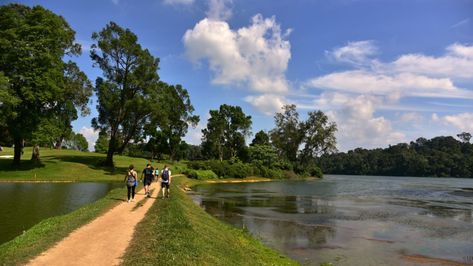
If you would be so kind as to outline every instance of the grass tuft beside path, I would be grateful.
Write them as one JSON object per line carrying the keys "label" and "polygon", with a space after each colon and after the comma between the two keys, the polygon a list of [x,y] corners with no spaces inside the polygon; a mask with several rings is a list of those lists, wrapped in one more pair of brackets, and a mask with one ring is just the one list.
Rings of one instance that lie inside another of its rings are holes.
{"label": "grass tuft beside path", "polygon": [[163,199],[159,198],[138,226],[131,244],[127,250],[124,260],[124,265],[298,265],[298,263],[265,246],[259,241],[251,237],[249,233],[221,222],[207,213],[199,207],[182,191],[178,187],[184,186],[188,179],[184,177],[177,177],[173,179],[171,199]]}

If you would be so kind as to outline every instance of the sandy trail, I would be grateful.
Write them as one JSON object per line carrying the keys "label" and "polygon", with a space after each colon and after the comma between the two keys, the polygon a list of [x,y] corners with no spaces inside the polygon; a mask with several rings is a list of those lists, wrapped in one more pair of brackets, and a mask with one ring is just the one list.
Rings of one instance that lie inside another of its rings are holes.
{"label": "sandy trail", "polygon": [[[121,263],[122,257],[132,238],[136,225],[144,218],[146,213],[156,199],[160,188],[160,183],[153,183],[150,190],[155,189],[152,194],[152,197],[145,200],[144,188],[135,195],[135,202],[125,202],[121,203],[97,218],[88,224],[77,229],[54,246],[29,262],[27,265],[117,265]],[[126,189],[124,192],[124,198],[126,198]],[[138,205],[140,206],[133,210]]]}

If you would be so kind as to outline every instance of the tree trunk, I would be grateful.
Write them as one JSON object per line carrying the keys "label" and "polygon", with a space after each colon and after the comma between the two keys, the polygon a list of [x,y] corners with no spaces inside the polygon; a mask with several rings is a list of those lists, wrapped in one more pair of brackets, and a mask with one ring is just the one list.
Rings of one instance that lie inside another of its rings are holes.
{"label": "tree trunk", "polygon": [[60,150],[62,147],[62,143],[64,139],[64,136],[61,136],[57,141],[55,145],[55,149]]}
{"label": "tree trunk", "polygon": [[40,160],[39,146],[37,145],[36,144],[33,148],[31,161],[35,162],[39,162]]}
{"label": "tree trunk", "polygon": [[13,165],[20,165],[22,152],[23,148],[23,139],[21,138],[14,138],[14,154]]}
{"label": "tree trunk", "polygon": [[106,159],[104,163],[104,166],[109,166],[113,167],[114,165],[113,161],[113,157],[115,150],[116,145],[115,144],[116,141],[115,136],[112,136],[109,142],[109,146],[108,148],[107,155]]}

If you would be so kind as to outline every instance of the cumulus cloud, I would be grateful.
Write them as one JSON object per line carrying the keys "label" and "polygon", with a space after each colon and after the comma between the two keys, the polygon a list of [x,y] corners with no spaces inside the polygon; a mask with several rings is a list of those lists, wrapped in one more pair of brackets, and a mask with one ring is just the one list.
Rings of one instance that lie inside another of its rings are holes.
{"label": "cumulus cloud", "polygon": [[93,151],[96,149],[94,148],[97,138],[98,140],[98,136],[99,132],[90,127],[86,127],[84,126],[80,129],[79,133],[83,135],[86,139],[88,143],[88,147],[89,151]]}
{"label": "cumulus cloud", "polygon": [[169,5],[189,5],[194,3],[194,0],[163,0],[163,3]]}
{"label": "cumulus cloud", "polygon": [[435,122],[441,122],[446,125],[452,126],[457,129],[461,131],[469,132],[473,132],[473,113],[463,113],[452,115],[450,115],[440,116],[434,113],[432,116],[432,120]]}
{"label": "cumulus cloud", "polygon": [[232,0],[209,0],[209,9],[206,13],[208,18],[214,20],[220,20],[224,21],[229,19],[232,15],[231,9],[227,6],[232,4]]}
{"label": "cumulus cloud", "polygon": [[362,41],[350,42],[345,46],[336,48],[331,51],[327,52],[328,56],[333,58],[335,60],[341,62],[356,64],[363,64],[369,61],[373,55],[377,54],[378,50],[373,41],[369,40]]}
{"label": "cumulus cloud", "polygon": [[330,119],[336,122],[338,127],[337,138],[339,141],[339,145],[340,150],[347,150],[359,147],[371,148],[383,146],[404,141],[406,135],[393,129],[391,121],[382,116],[375,116],[376,106],[383,103],[383,98],[366,95],[360,95],[356,97],[337,93],[322,94],[316,102],[316,106],[325,107],[331,107],[331,111],[326,112]]}
{"label": "cumulus cloud", "polygon": [[266,18],[259,14],[253,17],[249,26],[238,29],[231,29],[228,23],[222,20],[205,18],[196,24],[194,28],[186,31],[183,40],[188,58],[193,62],[197,64],[202,61],[207,61],[214,75],[212,82],[219,85],[238,86],[246,86],[254,92],[267,93],[284,93],[288,91],[288,83],[285,77],[285,72],[291,57],[290,44],[287,38],[289,31],[283,32],[274,17]]}
{"label": "cumulus cloud", "polygon": [[261,94],[263,95],[258,95],[256,96],[252,95],[245,97],[245,101],[249,103],[253,106],[259,111],[264,114],[270,116],[274,115],[276,112],[280,112],[283,105],[287,104],[289,102],[283,96],[271,94]]}

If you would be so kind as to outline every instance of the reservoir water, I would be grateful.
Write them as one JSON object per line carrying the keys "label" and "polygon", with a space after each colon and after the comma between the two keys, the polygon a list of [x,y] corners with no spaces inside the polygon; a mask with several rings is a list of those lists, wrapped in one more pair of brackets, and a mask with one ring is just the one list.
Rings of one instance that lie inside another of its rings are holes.
{"label": "reservoir water", "polygon": [[113,188],[117,187],[122,184],[108,183],[0,183],[0,244],[9,241],[42,220],[54,216],[66,214],[84,205],[95,201],[103,197]]}
{"label": "reservoir water", "polygon": [[294,181],[281,181],[257,183],[217,184],[196,186],[191,194],[195,202],[200,205],[209,213],[237,227],[244,228],[267,244],[304,264],[317,265],[322,262],[331,262],[335,265],[473,265],[473,179],[444,178],[351,176],[327,176],[322,180]]}

